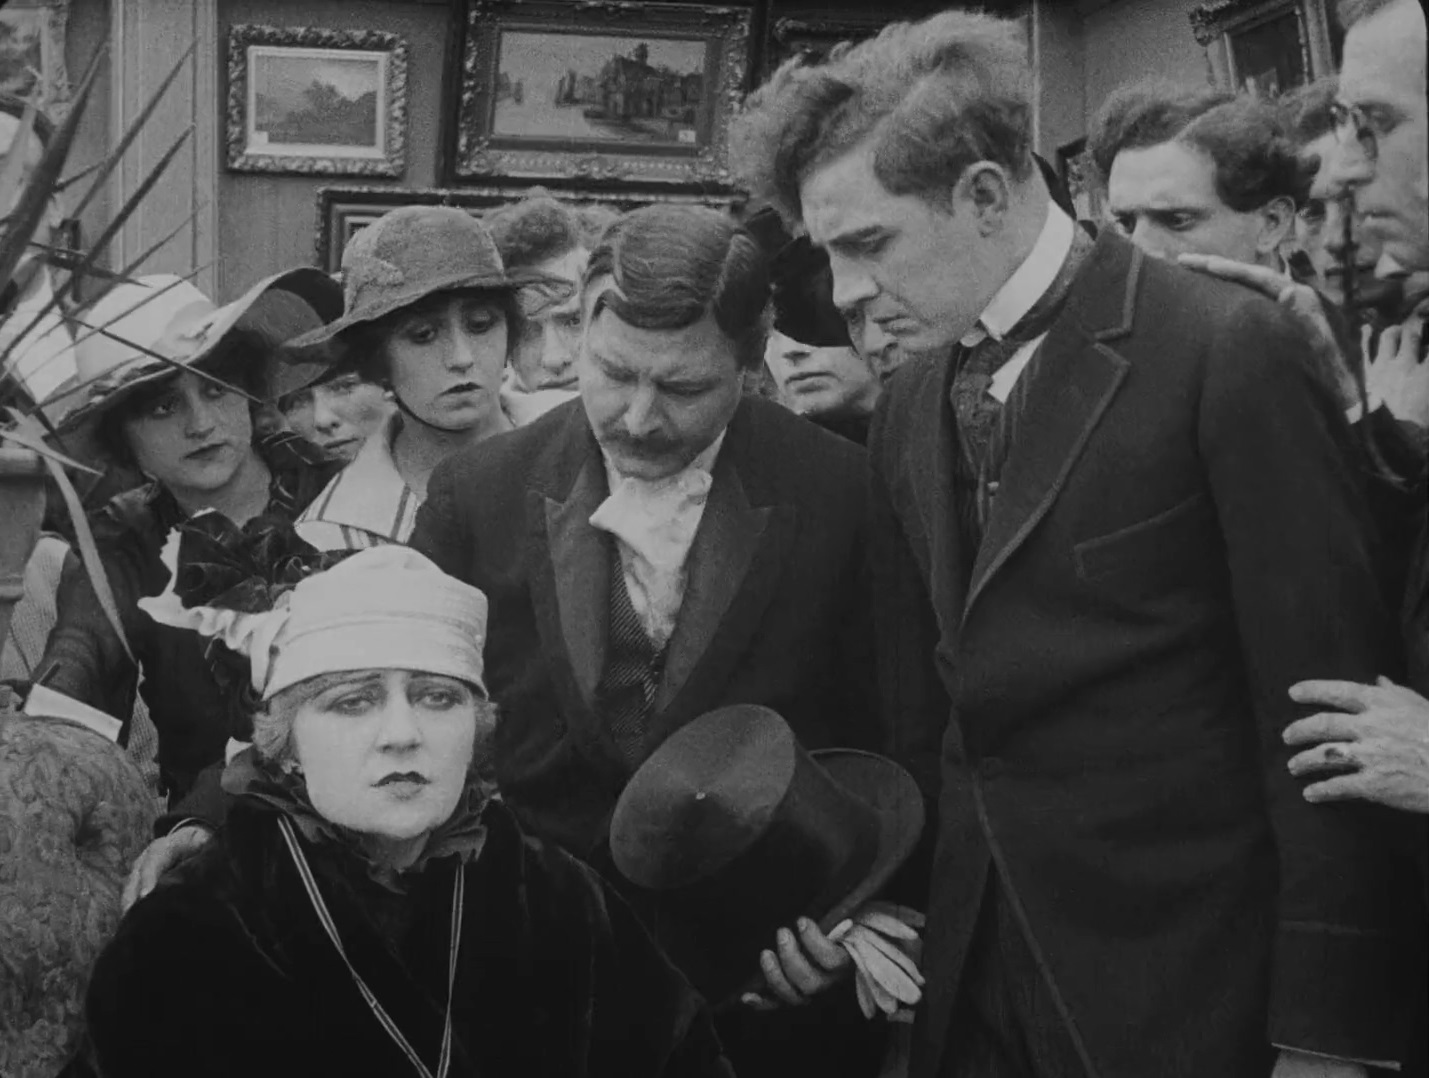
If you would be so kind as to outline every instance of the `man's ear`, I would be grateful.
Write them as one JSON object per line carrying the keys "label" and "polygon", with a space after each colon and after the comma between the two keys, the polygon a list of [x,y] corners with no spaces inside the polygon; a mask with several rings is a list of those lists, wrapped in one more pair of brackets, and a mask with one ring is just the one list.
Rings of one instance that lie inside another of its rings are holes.
{"label": "man's ear", "polygon": [[1289,197],[1281,196],[1272,199],[1257,211],[1261,219],[1260,232],[1257,242],[1257,252],[1262,255],[1278,252],[1293,235],[1295,216],[1294,202]]}
{"label": "man's ear", "polygon": [[989,235],[999,230],[1010,206],[1012,193],[1011,178],[1001,165],[988,161],[978,161],[969,166],[954,185],[951,197],[957,212],[967,209],[972,212],[983,235]]}

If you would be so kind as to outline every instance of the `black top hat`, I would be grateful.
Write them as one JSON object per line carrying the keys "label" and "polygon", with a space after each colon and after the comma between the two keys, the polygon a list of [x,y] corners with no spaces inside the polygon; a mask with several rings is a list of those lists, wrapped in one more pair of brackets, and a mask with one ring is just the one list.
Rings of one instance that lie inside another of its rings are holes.
{"label": "black top hat", "polygon": [[677,731],[650,756],[630,780],[617,803],[609,830],[615,867],[639,890],[632,898],[670,958],[709,1000],[718,1003],[743,990],[757,972],[759,952],[773,945],[776,931],[808,916],[827,932],[878,892],[915,848],[924,823],[923,797],[911,776],[894,762],[871,753],[840,749],[805,752],[782,717],[759,705],[737,705],[710,712]]}
{"label": "black top hat", "polygon": [[754,212],[745,223],[745,228],[753,234],[769,261],[775,330],[810,347],[851,347],[851,342],[847,320],[833,303],[833,277],[828,255],[812,243],[806,235],[792,236],[772,206]]}

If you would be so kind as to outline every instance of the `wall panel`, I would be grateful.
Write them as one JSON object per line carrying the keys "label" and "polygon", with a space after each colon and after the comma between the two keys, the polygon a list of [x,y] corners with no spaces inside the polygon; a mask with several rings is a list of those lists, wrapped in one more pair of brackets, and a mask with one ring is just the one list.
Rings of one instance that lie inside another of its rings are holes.
{"label": "wall panel", "polygon": [[390,0],[223,0],[219,5],[219,82],[213,102],[221,155],[226,131],[226,45],[228,26],[244,23],[390,31],[405,37],[409,52],[407,171],[402,179],[386,180],[234,173],[220,165],[218,177],[219,291],[224,296],[236,295],[258,278],[293,266],[313,264],[317,188],[331,183],[365,183],[431,187],[437,183],[437,161],[443,117],[442,101],[443,69],[449,35],[449,12],[445,0],[394,2]]}

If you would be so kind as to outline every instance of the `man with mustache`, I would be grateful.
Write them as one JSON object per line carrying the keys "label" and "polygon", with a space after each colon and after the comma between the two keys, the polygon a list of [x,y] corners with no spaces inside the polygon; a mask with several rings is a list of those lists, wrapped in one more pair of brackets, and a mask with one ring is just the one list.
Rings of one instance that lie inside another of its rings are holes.
{"label": "man with mustache", "polygon": [[[529,829],[597,866],[611,867],[607,836],[610,814],[629,776],[666,737],[706,711],[730,704],[762,704],[780,713],[806,747],[875,745],[869,600],[864,584],[866,459],[863,450],[742,389],[744,379],[763,362],[770,294],[767,266],[755,238],[723,213],[696,207],[652,206],[629,213],[604,233],[582,278],[583,331],[577,363],[580,397],[475,453],[460,451],[436,469],[411,542],[446,572],[480,588],[492,603],[486,653],[488,686],[501,711],[495,736],[495,771],[505,800]],[[792,1005],[768,1012],[736,1002],[721,1009],[717,1027],[739,1075],[876,1074],[882,1034],[858,1016],[851,991],[822,992],[839,976],[822,933],[810,923],[771,939],[761,962],[769,991]]]}

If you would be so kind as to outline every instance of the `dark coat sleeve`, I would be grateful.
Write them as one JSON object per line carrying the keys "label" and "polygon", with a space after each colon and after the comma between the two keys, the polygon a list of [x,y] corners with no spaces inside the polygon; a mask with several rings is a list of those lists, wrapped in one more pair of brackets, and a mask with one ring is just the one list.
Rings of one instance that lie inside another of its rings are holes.
{"label": "dark coat sleeve", "polygon": [[[594,954],[596,966],[593,1041],[595,1056],[591,1062],[591,1073],[636,1073],[616,1066],[606,1070],[602,1058],[610,1051],[622,1056],[628,1046],[645,1040],[663,1058],[652,1072],[662,1078],[733,1078],[734,1073],[717,1038],[708,1006],[657,947],[624,901],[591,874],[593,885],[600,887],[610,930]],[[661,1044],[661,1030],[667,1031],[668,1042]]]}
{"label": "dark coat sleeve", "polygon": [[87,995],[86,1016],[95,1054],[103,1078],[251,1078],[323,1073],[323,1060],[310,1049],[322,1032],[298,1027],[305,1009],[284,1005],[298,987],[278,974],[242,936],[236,922],[224,923],[220,904],[180,899],[181,888],[161,888],[133,909],[96,965]]}
{"label": "dark coat sleeve", "polygon": [[[657,946],[625,901],[593,870],[551,844],[527,838],[522,840],[523,861],[519,891],[523,903],[520,915],[508,918],[510,925],[523,924],[525,929],[505,932],[502,940],[531,948],[530,962],[542,989],[574,994],[585,1001],[573,1023],[581,1029],[571,1040],[585,1046],[583,1058],[561,1064],[573,1073],[628,1076],[632,1078],[732,1078],[734,1071],[724,1055],[706,1003]],[[500,841],[499,818],[493,822],[493,840]],[[507,891],[516,880],[495,885]],[[486,867],[489,871],[499,863],[494,859]]]}
{"label": "dark coat sleeve", "polygon": [[[1376,542],[1347,425],[1337,403],[1304,365],[1305,339],[1276,309],[1250,302],[1222,322],[1226,339],[1211,342],[1199,418],[1199,443],[1226,546],[1235,617],[1262,747],[1265,795],[1281,866],[1278,923],[1273,959],[1268,1039],[1275,1044],[1357,1059],[1396,1059],[1402,1051],[1398,1020],[1411,965],[1405,879],[1412,878],[1415,843],[1423,843],[1423,821],[1368,805],[1309,805],[1285,766],[1292,752],[1281,739],[1284,728],[1304,713],[1286,695],[1290,686],[1308,677],[1371,681],[1379,674],[1397,675],[1400,664],[1395,622],[1384,599],[1375,563]],[[1248,354],[1246,340],[1262,346]]]}
{"label": "dark coat sleeve", "polygon": [[[104,612],[82,561],[72,552],[66,557],[56,598],[57,619],[36,676],[48,686],[119,719],[126,730],[134,708],[138,673]],[[124,557],[101,557],[121,618],[128,611],[136,612],[139,596],[138,575]],[[126,635],[134,636],[127,624]]]}
{"label": "dark coat sleeve", "polygon": [[181,823],[195,821],[215,830],[223,825],[235,799],[222,789],[221,780],[226,765],[221,761],[201,770],[186,794],[166,812],[158,817],[153,828],[156,837],[166,836]]}
{"label": "dark coat sleeve", "polygon": [[411,548],[431,559],[440,569],[449,575],[469,583],[473,561],[471,537],[464,523],[459,497],[463,474],[459,460],[449,458],[437,467],[429,481],[427,497],[420,508],[409,544]]}
{"label": "dark coat sleeve", "polygon": [[870,438],[869,519],[870,523],[869,560],[876,653],[878,712],[883,738],[882,751],[909,769],[924,794],[925,824],[917,848],[886,887],[884,897],[926,910],[939,820],[938,805],[943,743],[950,730],[956,738],[958,729],[950,722],[951,702],[936,668],[935,653],[941,635],[927,585],[891,498],[888,476],[896,450],[897,425],[907,421],[907,416],[890,417],[892,399],[887,395],[876,416]]}

